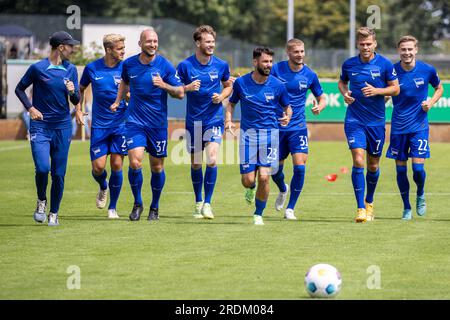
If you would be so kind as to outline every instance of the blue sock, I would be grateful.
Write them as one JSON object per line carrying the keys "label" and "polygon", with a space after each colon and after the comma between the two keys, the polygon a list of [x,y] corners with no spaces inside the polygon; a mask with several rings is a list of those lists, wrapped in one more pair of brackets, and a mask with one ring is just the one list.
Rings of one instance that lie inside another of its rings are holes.
{"label": "blue sock", "polygon": [[48,172],[42,173],[40,173],[36,172],[35,176],[35,180],[37,191],[37,196],[40,201],[46,200],[46,193],[48,182]]}
{"label": "blue sock", "polygon": [[54,174],[56,175],[52,175],[51,195],[50,208],[50,212],[53,213],[57,214],[58,213],[63,194],[64,188],[64,176],[58,175]]}
{"label": "blue sock", "polygon": [[217,178],[217,174],[218,170],[217,166],[213,167],[211,167],[207,166],[205,172],[204,188],[205,192],[205,203],[210,203],[213,193],[215,185]]}
{"label": "blue sock", "polygon": [[201,166],[200,168],[196,170],[191,167],[191,178],[194,191],[195,195],[196,202],[201,202],[202,200],[202,196],[203,178],[203,174]]}
{"label": "blue sock", "polygon": [[256,198],[255,200],[255,204],[256,208],[254,214],[257,215],[262,216],[263,214],[263,212],[266,206],[266,203],[267,201],[260,200]]}
{"label": "blue sock", "polygon": [[110,197],[110,201],[108,209],[115,209],[117,205],[117,203],[120,193],[123,181],[123,177],[122,170],[118,171],[113,171],[112,169],[111,174],[109,181]]}
{"label": "blue sock", "polygon": [[142,205],[143,203],[141,193],[142,185],[143,183],[142,168],[137,169],[133,169],[129,166],[128,174],[128,178],[132,191],[134,198],[134,204],[138,205]]}
{"label": "blue sock", "polygon": [[398,166],[397,164],[396,168],[397,176],[397,184],[399,188],[400,194],[403,201],[404,207],[404,209],[411,209],[411,207],[409,199],[409,194],[410,186],[407,175],[407,166]]}
{"label": "blue sock", "polygon": [[366,178],[367,188],[366,202],[371,203],[373,202],[374,195],[378,180],[379,179],[380,171],[378,168],[375,172],[370,172],[372,171],[367,170]]}
{"label": "blue sock", "polygon": [[272,175],[272,179],[276,184],[278,187],[280,192],[285,192],[287,191],[285,182],[284,180],[283,165],[279,165],[278,169],[276,173],[277,174]]}
{"label": "blue sock", "polygon": [[413,172],[413,178],[417,186],[417,196],[422,196],[424,193],[424,188],[426,176],[426,173],[424,169],[424,164],[420,164],[414,163],[412,164]]}
{"label": "blue sock", "polygon": [[99,185],[101,189],[102,190],[106,190],[108,186],[106,181],[107,175],[107,173],[105,169],[99,176],[96,176],[94,172],[92,170],[92,175]]}
{"label": "blue sock", "polygon": [[352,167],[352,182],[356,199],[358,208],[365,208],[364,199],[365,185],[364,172],[364,168],[362,168]]}
{"label": "blue sock", "polygon": [[289,202],[287,206],[287,209],[294,209],[298,199],[303,187],[305,174],[305,169],[306,169],[305,165],[294,165],[294,169],[293,167],[294,173],[291,181],[290,188],[290,195]]}
{"label": "blue sock", "polygon": [[159,208],[159,202],[163,187],[164,187],[165,181],[165,171],[163,170],[160,172],[152,172],[151,177],[152,198],[152,201],[150,207],[153,208]]}

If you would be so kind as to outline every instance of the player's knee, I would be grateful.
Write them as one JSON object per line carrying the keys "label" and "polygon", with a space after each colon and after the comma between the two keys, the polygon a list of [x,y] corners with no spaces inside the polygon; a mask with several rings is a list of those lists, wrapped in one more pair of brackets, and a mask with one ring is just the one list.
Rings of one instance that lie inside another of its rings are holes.
{"label": "player's knee", "polygon": [[151,164],[151,171],[154,172],[158,173],[163,171],[164,168],[163,163],[153,163],[155,164]]}
{"label": "player's knee", "polygon": [[102,165],[94,164],[92,168],[92,170],[94,174],[94,175],[98,176],[102,174],[104,170],[104,167],[100,166]]}
{"label": "player's knee", "polygon": [[242,176],[241,180],[242,184],[245,188],[249,188],[254,186],[255,184],[255,179],[251,177],[247,176]]}
{"label": "player's knee", "polygon": [[367,170],[371,172],[375,172],[377,171],[379,167],[378,163],[369,163],[367,167]]}
{"label": "player's knee", "polygon": [[114,171],[120,171],[122,168],[122,163],[123,163],[121,158],[117,158],[119,159],[111,159],[111,169]]}
{"label": "player's knee", "polygon": [[259,175],[258,178],[258,182],[260,185],[265,184],[263,185],[269,184],[270,178],[270,176],[268,175]]}
{"label": "player's knee", "polygon": [[217,163],[217,159],[216,156],[211,156],[207,158],[207,165],[210,167],[215,167]]}
{"label": "player's knee", "polygon": [[140,160],[136,159],[130,159],[129,162],[129,166],[133,169],[135,170],[141,168],[142,166],[142,162]]}

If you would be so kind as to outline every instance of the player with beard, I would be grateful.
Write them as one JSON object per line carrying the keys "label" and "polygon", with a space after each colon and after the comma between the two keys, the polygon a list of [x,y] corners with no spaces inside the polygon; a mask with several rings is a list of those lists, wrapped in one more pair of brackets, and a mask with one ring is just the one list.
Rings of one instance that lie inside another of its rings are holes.
{"label": "player with beard", "polygon": [[[425,159],[430,157],[429,137],[428,113],[434,104],[439,100],[443,93],[443,88],[436,70],[433,66],[416,59],[418,51],[418,40],[414,37],[409,35],[400,38],[397,47],[401,60],[393,66],[397,73],[401,89],[400,94],[392,98],[394,104],[391,127],[390,145],[387,152],[387,157],[396,160],[397,182],[404,207],[402,219],[407,220],[412,220],[411,206],[409,199],[409,183],[407,173],[407,164],[408,156],[412,158],[413,179],[417,186],[416,201],[416,212],[420,217],[426,214],[426,205],[424,189],[426,174],[424,167]],[[434,95],[428,100],[428,87],[429,83],[434,89]]]}
{"label": "player with beard", "polygon": [[[103,41],[105,56],[87,65],[84,70],[80,82],[81,104],[76,108],[81,108],[84,101],[84,94],[87,87],[92,84],[93,101],[92,108],[92,130],[90,140],[90,153],[92,168],[92,175],[99,185],[99,189],[96,199],[96,206],[102,210],[106,205],[109,184],[110,200],[108,211],[108,217],[112,219],[119,218],[116,207],[123,181],[122,168],[124,155],[127,155],[125,135],[126,103],[122,100],[116,112],[112,112],[109,108],[116,98],[121,76],[123,59],[125,52],[124,37],[117,34],[109,34],[104,36]],[[111,175],[108,183],[107,178],[106,165],[108,153],[110,156]]]}
{"label": "player with beard", "polygon": [[[278,122],[283,126],[288,125],[292,115],[292,111],[289,102],[289,96],[283,83],[275,77],[270,74],[273,63],[273,51],[268,48],[258,47],[253,50],[253,59],[254,71],[236,79],[233,85],[233,92],[226,109],[225,128],[234,134],[234,125],[232,119],[235,106],[240,100],[241,110],[240,153],[240,169],[243,187],[247,188],[245,197],[248,204],[255,202],[256,208],[253,217],[253,224],[258,225],[264,225],[262,217],[269,194],[269,187],[271,168],[277,169],[279,160],[278,153],[279,134],[278,129]],[[283,110],[280,118],[278,110]],[[256,178],[258,182],[256,189]]]}
{"label": "player with beard", "polygon": [[126,124],[126,141],[130,165],[128,175],[134,198],[134,206],[129,217],[131,221],[138,221],[143,211],[143,203],[141,193],[143,180],[142,169],[142,162],[146,150],[150,155],[152,199],[149,212],[148,221],[159,220],[159,202],[162,190],[165,183],[164,159],[167,155],[167,94],[180,99],[184,98],[184,90],[174,67],[167,59],[157,53],[159,41],[157,33],[152,29],[147,29],[141,32],[139,45],[142,49],[140,53],[125,60],[122,67],[122,80],[119,86],[116,100],[111,107],[111,111],[117,111],[126,92],[130,91],[129,112]]}
{"label": "player with beard", "polygon": [[319,102],[313,101],[313,106],[311,110],[316,116],[326,107],[326,100],[317,76],[308,66],[304,64],[305,50],[303,41],[296,39],[292,39],[287,42],[286,49],[288,60],[279,62],[273,66],[271,74],[276,77],[284,83],[288,92],[290,99],[290,104],[293,111],[293,115],[288,126],[279,126],[280,134],[280,139],[279,150],[280,158],[279,169],[272,177],[273,181],[277,184],[280,192],[275,203],[275,209],[279,211],[283,208],[288,193],[289,187],[284,180],[284,175],[283,171],[284,161],[290,153],[292,155],[293,167],[293,175],[290,186],[290,196],[288,205],[284,214],[284,218],[288,220],[295,220],[297,219],[294,213],[295,206],[303,187],[305,175],[305,167],[308,155],[308,134],[306,124],[305,114],[306,94],[310,89]]}
{"label": "player with beard", "polygon": [[[398,95],[400,90],[395,69],[392,63],[386,58],[375,52],[377,44],[375,31],[367,27],[360,27],[358,31],[358,43],[359,55],[347,59],[343,64],[338,87],[348,105],[346,113],[344,128],[353,162],[352,175],[352,180],[357,206],[357,215],[355,221],[359,223],[374,220],[374,195],[380,173],[379,168],[379,163],[385,139],[385,104],[384,97]],[[367,167],[366,182],[364,179],[365,153],[367,153]],[[367,193],[364,199],[366,184],[367,182]]]}
{"label": "player with beard", "polygon": [[[218,173],[216,162],[222,137],[224,121],[222,101],[230,95],[232,90],[232,85],[228,63],[214,56],[216,33],[212,27],[207,25],[197,27],[193,35],[197,51],[178,65],[178,74],[184,86],[187,97],[186,127],[187,137],[187,147],[191,155],[191,178],[195,196],[195,208],[193,218],[200,218],[213,219],[214,215],[211,206],[211,201]],[[203,150],[206,150],[206,168],[204,177],[202,172]],[[204,203],[202,197],[202,189],[204,183],[205,196]],[[221,90],[221,83],[224,89]]]}

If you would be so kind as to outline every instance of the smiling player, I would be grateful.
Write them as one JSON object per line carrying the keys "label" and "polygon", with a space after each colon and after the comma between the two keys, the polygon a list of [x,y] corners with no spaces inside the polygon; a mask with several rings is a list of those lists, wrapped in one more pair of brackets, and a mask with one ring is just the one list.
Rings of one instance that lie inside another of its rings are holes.
{"label": "smiling player", "polygon": [[[420,217],[426,214],[426,206],[424,189],[426,174],[424,167],[425,159],[430,157],[429,140],[428,112],[443,94],[443,88],[435,68],[415,58],[418,51],[418,40],[414,37],[409,35],[401,37],[397,45],[400,61],[394,65],[397,73],[401,90],[399,95],[392,98],[394,107],[392,116],[390,145],[387,152],[387,157],[396,160],[397,182],[404,206],[403,219],[409,221],[412,217],[409,199],[409,183],[407,175],[407,163],[408,157],[412,158],[413,179],[417,186],[416,212]],[[428,87],[429,83],[435,89],[432,99],[428,99]]]}

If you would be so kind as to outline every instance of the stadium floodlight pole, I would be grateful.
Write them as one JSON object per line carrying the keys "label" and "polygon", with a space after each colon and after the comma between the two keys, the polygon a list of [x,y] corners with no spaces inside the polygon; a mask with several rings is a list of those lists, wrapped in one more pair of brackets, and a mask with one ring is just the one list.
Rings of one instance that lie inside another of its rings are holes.
{"label": "stadium floodlight pole", "polygon": [[294,0],[288,0],[288,6],[287,33],[287,41],[288,41],[294,37]]}
{"label": "stadium floodlight pole", "polygon": [[349,45],[349,56],[352,57],[355,55],[355,49],[356,43],[355,34],[356,22],[355,24],[356,8],[356,0],[350,0],[350,22]]}

